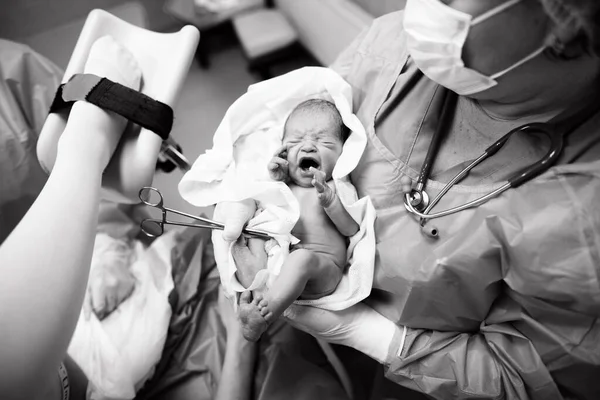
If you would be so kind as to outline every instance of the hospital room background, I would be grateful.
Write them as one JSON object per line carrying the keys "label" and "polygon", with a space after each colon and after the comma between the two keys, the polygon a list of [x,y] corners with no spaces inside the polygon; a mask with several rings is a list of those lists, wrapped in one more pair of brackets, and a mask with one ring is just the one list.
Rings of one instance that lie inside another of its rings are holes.
{"label": "hospital room background", "polygon": [[[24,44],[62,69],[66,68],[87,16],[94,9],[103,9],[125,21],[155,32],[177,32],[185,25],[194,25],[200,32],[200,42],[174,107],[174,124],[170,135],[180,147],[184,156],[191,162],[212,147],[212,137],[229,107],[254,83],[284,74],[305,66],[329,66],[347,45],[377,17],[403,8],[406,0],[107,0],[5,0],[0,11],[0,38]],[[202,213],[210,217],[213,208],[198,208],[188,203],[179,195],[178,184],[185,172],[168,165],[155,174],[153,185],[161,191],[170,208],[196,215]],[[197,259],[204,263],[213,253],[189,252],[178,241],[167,256],[159,256],[162,263],[170,254],[174,270]],[[175,285],[183,279],[204,279],[206,263],[200,271],[178,271],[181,276],[174,276]],[[366,392],[354,386],[354,399],[373,398],[374,386],[392,385],[381,380]],[[207,235],[189,240],[202,248]],[[137,260],[152,262],[150,252],[141,253]],[[209,340],[204,337],[218,332],[199,332],[197,342]],[[214,293],[215,287],[210,282],[202,288],[206,294]],[[361,376],[362,368],[359,361],[349,369],[354,368],[354,375]],[[184,316],[171,319],[171,325],[184,324]],[[190,285],[178,291],[178,304],[183,304],[181,299]],[[164,356],[156,370],[166,374]],[[142,398],[152,398],[153,392],[147,391]],[[201,317],[211,319],[212,312],[208,311]],[[153,370],[140,372],[139,378],[147,373],[152,376]],[[403,399],[413,399],[409,393],[401,395]],[[117,390],[117,383],[111,381],[109,385]],[[193,310],[201,310],[203,300]],[[134,384],[120,382],[121,387]],[[167,337],[166,348],[172,344]],[[183,260],[178,265],[175,256]],[[97,237],[96,247],[102,246]],[[121,398],[133,398],[129,394]],[[385,399],[397,398],[389,395]]]}
{"label": "hospital room background", "polygon": [[[175,121],[171,135],[181,146],[186,157],[192,161],[212,145],[212,136],[228,107],[252,84],[266,77],[275,76],[308,65],[328,66],[351,40],[376,17],[402,8],[406,0],[144,0],[139,2],[123,0],[52,0],[24,0],[20,1],[4,1],[0,15],[0,37],[29,45],[62,68],[66,67],[86,17],[91,10],[97,8],[106,10],[126,21],[159,32],[175,32],[188,23],[200,29],[201,39],[196,56],[175,106]],[[158,173],[153,184],[165,193],[177,193],[177,184],[184,173],[176,170],[169,173]],[[195,213],[199,210],[174,194],[168,198],[172,208]],[[253,56],[263,59],[266,54],[266,68],[248,69]],[[272,12],[264,13],[266,7]],[[211,209],[202,209],[207,214]]]}

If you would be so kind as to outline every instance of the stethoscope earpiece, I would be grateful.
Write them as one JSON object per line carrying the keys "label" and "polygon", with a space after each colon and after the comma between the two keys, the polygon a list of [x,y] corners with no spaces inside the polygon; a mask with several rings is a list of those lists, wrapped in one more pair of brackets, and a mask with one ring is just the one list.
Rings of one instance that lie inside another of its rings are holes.
{"label": "stethoscope earpiece", "polygon": [[432,238],[436,238],[436,240],[439,236],[439,231],[436,226],[426,224],[421,227],[421,230],[424,235]]}

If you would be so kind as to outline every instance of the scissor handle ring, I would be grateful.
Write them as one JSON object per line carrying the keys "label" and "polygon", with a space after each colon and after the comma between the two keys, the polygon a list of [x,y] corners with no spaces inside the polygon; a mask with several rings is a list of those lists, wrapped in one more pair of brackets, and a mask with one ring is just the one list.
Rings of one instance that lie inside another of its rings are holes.
{"label": "scissor handle ring", "polygon": [[[139,192],[139,197],[142,202],[146,205],[154,207],[162,208],[163,204],[163,197],[159,190],[153,187],[146,186],[146,187],[141,188]],[[155,202],[150,201],[151,197],[150,193],[155,193],[158,195],[159,201]],[[144,196],[145,192],[150,194],[148,196]]]}
{"label": "scissor handle ring", "polygon": [[[145,235],[149,237],[154,238],[161,236],[164,232],[164,224],[156,220],[147,218],[141,221],[140,226],[141,230]],[[148,226],[154,226],[158,227],[158,230],[148,229]]]}

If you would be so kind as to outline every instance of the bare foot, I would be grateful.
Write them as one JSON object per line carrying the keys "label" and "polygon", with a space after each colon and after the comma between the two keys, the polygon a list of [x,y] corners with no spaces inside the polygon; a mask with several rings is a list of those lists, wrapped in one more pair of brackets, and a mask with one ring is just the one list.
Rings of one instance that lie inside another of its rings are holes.
{"label": "bare foot", "polygon": [[[79,145],[85,148],[94,148],[94,152],[106,151],[109,156],[114,152],[127,123],[126,119],[112,112],[103,110],[96,106],[79,100],[74,106],[68,119],[66,132],[71,132],[71,136],[78,136],[80,141]],[[91,47],[84,71],[113,81],[136,90],[140,89],[141,72],[133,55],[124,47],[118,43],[110,36],[105,36],[96,40]]]}
{"label": "bare foot", "polygon": [[258,341],[263,333],[266,331],[270,323],[262,313],[259,305],[263,300],[262,295],[256,295],[253,299],[250,291],[247,291],[241,294],[239,305],[239,316],[242,326],[242,332],[245,339],[252,342]]}
{"label": "bare foot", "polygon": [[274,315],[270,308],[269,307],[268,301],[263,298],[259,301],[258,306],[260,313],[268,324],[272,323],[274,319]]}
{"label": "bare foot", "polygon": [[318,170],[314,167],[310,167],[309,171],[313,173],[313,178],[312,183],[317,191],[317,196],[322,207],[328,207],[333,201],[335,197],[335,192],[325,181],[326,176],[325,172]]}

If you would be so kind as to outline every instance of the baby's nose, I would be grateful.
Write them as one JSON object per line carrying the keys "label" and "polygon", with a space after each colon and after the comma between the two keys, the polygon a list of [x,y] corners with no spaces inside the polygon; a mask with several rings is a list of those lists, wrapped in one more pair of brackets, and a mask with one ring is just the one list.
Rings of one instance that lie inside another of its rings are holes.
{"label": "baby's nose", "polygon": [[302,144],[301,151],[304,152],[309,153],[316,152],[316,147],[313,143],[309,142],[306,142]]}

